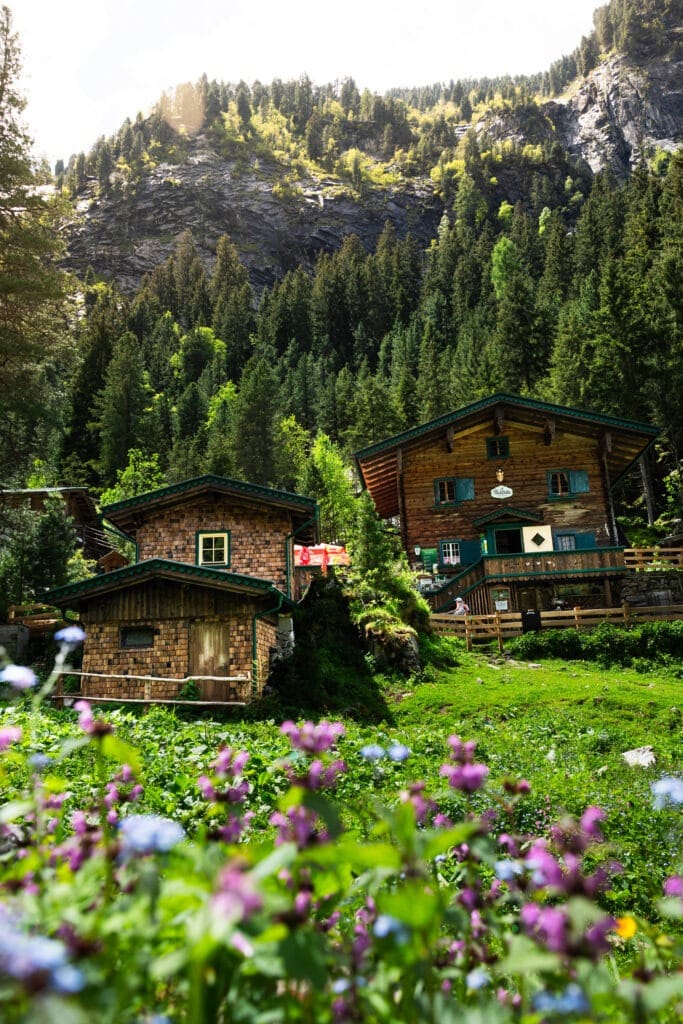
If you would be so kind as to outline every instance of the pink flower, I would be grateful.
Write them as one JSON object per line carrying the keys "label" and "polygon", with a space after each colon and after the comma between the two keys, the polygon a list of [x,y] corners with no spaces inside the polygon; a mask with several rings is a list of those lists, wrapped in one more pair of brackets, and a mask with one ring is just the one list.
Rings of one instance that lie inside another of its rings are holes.
{"label": "pink flower", "polygon": [[470,793],[479,790],[483,785],[489,771],[487,765],[464,762],[458,765],[441,765],[440,774],[448,778],[451,787]]}
{"label": "pink flower", "polygon": [[11,726],[0,729],[0,752],[4,751],[9,747],[11,743],[18,741],[22,738],[22,728],[15,726]]}
{"label": "pink flower", "polygon": [[669,897],[679,897],[683,898],[683,877],[675,875],[670,877],[665,880],[663,887],[664,894]]}

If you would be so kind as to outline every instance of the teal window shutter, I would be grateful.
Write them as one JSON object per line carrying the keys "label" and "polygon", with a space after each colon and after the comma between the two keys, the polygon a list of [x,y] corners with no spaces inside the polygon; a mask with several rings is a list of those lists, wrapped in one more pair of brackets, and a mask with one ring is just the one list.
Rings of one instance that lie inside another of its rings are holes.
{"label": "teal window shutter", "polygon": [[474,500],[475,496],[474,485],[474,478],[456,478],[456,501],[463,501]]}
{"label": "teal window shutter", "polygon": [[571,470],[569,474],[570,480],[570,490],[572,494],[586,493],[590,490],[589,486],[588,473],[584,470]]}

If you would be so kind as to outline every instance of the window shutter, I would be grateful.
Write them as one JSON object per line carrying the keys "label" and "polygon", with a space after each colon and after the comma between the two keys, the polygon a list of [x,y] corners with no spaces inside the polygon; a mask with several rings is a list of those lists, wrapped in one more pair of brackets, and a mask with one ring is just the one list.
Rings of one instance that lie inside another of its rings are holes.
{"label": "window shutter", "polygon": [[570,491],[574,494],[585,493],[589,492],[589,486],[588,473],[584,470],[571,470],[569,474],[570,478]]}
{"label": "window shutter", "polygon": [[461,564],[471,564],[478,561],[482,556],[480,540],[464,540],[460,542],[460,548]]}
{"label": "window shutter", "polygon": [[474,500],[475,496],[474,487],[474,478],[458,478],[456,481],[456,500],[461,501]]}
{"label": "window shutter", "polygon": [[595,534],[592,532],[582,532],[576,534],[576,548],[580,550],[590,549],[596,547],[595,538]]}
{"label": "window shutter", "polygon": [[434,504],[436,505],[440,504],[440,485],[439,487],[440,481],[438,480],[434,480]]}

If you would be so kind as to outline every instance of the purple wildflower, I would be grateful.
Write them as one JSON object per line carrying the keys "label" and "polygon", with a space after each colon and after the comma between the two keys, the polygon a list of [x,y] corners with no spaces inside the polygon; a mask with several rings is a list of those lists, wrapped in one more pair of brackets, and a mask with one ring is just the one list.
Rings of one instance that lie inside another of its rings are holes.
{"label": "purple wildflower", "polygon": [[489,772],[487,765],[467,762],[453,765],[446,764],[441,766],[440,775],[447,777],[451,787],[470,793],[477,791],[482,787]]}
{"label": "purple wildflower", "polygon": [[324,752],[334,746],[338,738],[344,735],[345,729],[342,723],[322,721],[317,724],[307,720],[301,727],[297,727],[294,722],[288,720],[282,724],[280,731],[289,738],[293,747],[311,754]]}
{"label": "purple wildflower", "polygon": [[276,838],[276,845],[281,845],[287,842],[295,842],[300,849],[328,840],[328,834],[320,825],[320,820],[315,812],[303,806],[299,805],[288,809],[286,813],[276,812],[271,815],[270,822],[278,828],[278,834]]}
{"label": "purple wildflower", "polygon": [[563,911],[554,907],[542,907],[535,903],[527,903],[522,908],[520,914],[520,921],[528,935],[541,943],[554,952],[566,952],[568,939],[568,919]]}
{"label": "purple wildflower", "polygon": [[19,930],[15,923],[5,919],[0,934],[0,970],[10,977],[21,982],[32,991],[42,988],[65,993],[73,993],[81,990],[86,982],[83,975],[68,962],[67,947],[60,941],[37,935],[28,935]]}
{"label": "purple wildflower", "polygon": [[250,875],[237,863],[233,863],[224,868],[218,876],[218,890],[211,899],[211,905],[214,912],[223,920],[233,923],[242,922],[262,907],[262,899]]}
{"label": "purple wildflower", "polygon": [[38,678],[30,668],[11,664],[0,670],[0,681],[10,684],[14,689],[21,690],[31,689],[38,684]]}
{"label": "purple wildflower", "polygon": [[683,898],[683,877],[676,875],[666,879],[663,885],[664,894],[669,897],[679,897]]}

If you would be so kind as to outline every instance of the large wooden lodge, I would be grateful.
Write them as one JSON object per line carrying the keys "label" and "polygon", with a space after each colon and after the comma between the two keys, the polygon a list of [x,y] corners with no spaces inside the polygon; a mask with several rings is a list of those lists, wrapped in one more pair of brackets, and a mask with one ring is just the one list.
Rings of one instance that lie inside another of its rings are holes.
{"label": "large wooden lodge", "polygon": [[499,393],[356,452],[356,467],[382,518],[396,521],[409,562],[424,576],[424,590],[435,612],[453,608],[456,596],[462,595],[473,613],[537,610],[565,607],[611,607],[618,598],[618,580],[627,571],[613,504],[613,490],[654,442],[659,430],[649,425]]}

